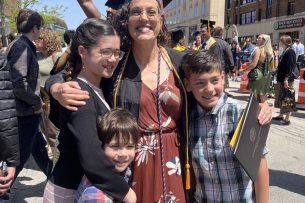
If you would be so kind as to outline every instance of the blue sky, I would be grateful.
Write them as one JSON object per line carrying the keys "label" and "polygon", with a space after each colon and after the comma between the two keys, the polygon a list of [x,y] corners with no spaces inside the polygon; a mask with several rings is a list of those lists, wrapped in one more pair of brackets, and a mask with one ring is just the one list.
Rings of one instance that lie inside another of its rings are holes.
{"label": "blue sky", "polygon": [[[63,5],[64,7],[68,7],[67,11],[62,14],[65,16],[64,19],[68,27],[68,29],[75,29],[83,22],[86,17],[83,11],[76,0],[43,0],[41,6],[34,6],[33,9],[37,9],[40,10],[43,5],[48,5],[48,7],[52,7],[58,5]],[[106,11],[107,7],[104,6],[106,0],[93,0],[93,2],[102,14],[106,16]]]}

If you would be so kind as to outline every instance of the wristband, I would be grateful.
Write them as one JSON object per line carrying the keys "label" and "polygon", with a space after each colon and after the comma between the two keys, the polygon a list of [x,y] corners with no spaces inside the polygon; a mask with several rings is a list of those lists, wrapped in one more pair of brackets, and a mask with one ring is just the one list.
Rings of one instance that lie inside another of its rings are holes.
{"label": "wristband", "polygon": [[284,83],[288,83],[288,81],[284,81]]}
{"label": "wristband", "polygon": [[66,49],[65,54],[66,52],[69,56],[70,55],[69,51],[68,53]]}

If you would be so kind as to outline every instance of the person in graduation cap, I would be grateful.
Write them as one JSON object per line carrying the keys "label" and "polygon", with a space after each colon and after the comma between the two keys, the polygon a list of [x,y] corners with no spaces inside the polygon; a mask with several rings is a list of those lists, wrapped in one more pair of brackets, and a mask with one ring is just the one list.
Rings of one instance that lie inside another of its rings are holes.
{"label": "person in graduation cap", "polygon": [[219,55],[220,59],[222,58],[222,53],[221,48],[220,46],[212,36],[212,34],[211,34],[213,30],[215,23],[214,21],[205,20],[201,19],[200,33],[203,40],[202,48],[201,49],[211,50],[212,51],[218,55]]}
{"label": "person in graduation cap", "polygon": [[193,43],[193,50],[200,50],[202,47],[202,42],[201,44],[202,39],[201,41],[201,36],[200,32],[197,31],[192,35],[195,36],[195,41]]}
{"label": "person in graduation cap", "polygon": [[175,50],[187,53],[188,53],[192,50],[187,49],[187,47],[185,37],[183,32],[182,29],[184,29],[186,26],[185,27],[181,27],[171,32],[171,48]]}
{"label": "person in graduation cap", "polygon": [[[93,0],[77,0],[83,10],[88,18],[101,18],[102,15],[101,14],[92,1]],[[107,21],[110,22],[110,21],[115,13],[116,13],[116,10],[118,10],[120,5],[124,4],[125,0],[117,0],[113,1],[109,0],[104,5],[108,7],[106,11],[107,13]]]}

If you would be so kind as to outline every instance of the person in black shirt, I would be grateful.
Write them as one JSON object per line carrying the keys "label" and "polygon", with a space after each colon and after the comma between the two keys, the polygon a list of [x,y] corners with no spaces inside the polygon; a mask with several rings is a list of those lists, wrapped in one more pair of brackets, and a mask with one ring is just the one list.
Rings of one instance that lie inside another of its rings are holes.
{"label": "person in black shirt", "polygon": [[[69,70],[66,76],[67,81],[77,82],[81,88],[89,93],[89,100],[86,101],[86,105],[78,108],[78,111],[71,111],[62,106],[59,107],[60,117],[60,133],[57,138],[54,156],[54,161],[53,170],[49,178],[43,197],[54,202],[73,202],[74,196],[84,174],[94,186],[111,196],[117,201],[136,203],[136,197],[133,191],[115,168],[114,164],[108,161],[106,154],[102,149],[102,144],[99,138],[96,125],[97,118],[110,110],[110,108],[104,97],[103,92],[99,86],[102,78],[110,78],[124,54],[120,49],[120,39],[114,28],[105,21],[101,19],[92,18],[86,20],[77,28],[76,33],[72,38],[73,42],[71,46],[70,65]],[[62,191],[66,196],[61,196]]]}
{"label": "person in black shirt", "polygon": [[238,81],[237,76],[237,72],[239,64],[237,63],[239,63],[239,59],[238,54],[240,50],[240,48],[237,43],[236,41],[233,41],[231,45],[231,50],[234,61],[234,66],[235,72],[230,72],[232,73],[231,77],[232,75],[232,81]]}

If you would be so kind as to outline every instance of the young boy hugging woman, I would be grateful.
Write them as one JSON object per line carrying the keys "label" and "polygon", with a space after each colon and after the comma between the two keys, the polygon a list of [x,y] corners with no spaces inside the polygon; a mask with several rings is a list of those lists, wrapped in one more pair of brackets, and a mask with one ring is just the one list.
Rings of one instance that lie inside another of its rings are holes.
{"label": "young boy hugging woman", "polygon": [[[135,155],[135,147],[139,140],[140,136],[140,131],[137,123],[130,112],[125,109],[118,109],[114,109],[100,117],[97,122],[98,135],[103,144],[101,146],[110,162],[114,164],[117,171],[121,172],[127,182],[128,182],[131,172],[128,166],[133,160]],[[97,188],[87,179],[85,174],[75,195],[74,203],[80,203],[84,202],[89,203],[110,203],[115,202],[113,198]]]}
{"label": "young boy hugging woman", "polygon": [[254,203],[255,202],[263,203],[268,202],[269,194],[269,176],[265,154],[268,153],[268,149],[265,147],[260,166],[257,181],[253,182],[233,155],[233,151],[230,142],[244,111],[247,105],[227,96],[223,91],[224,79],[224,73],[221,69],[219,57],[210,51],[203,50],[201,51],[193,51],[185,55],[182,59],[182,68],[185,73],[184,83],[187,91],[192,92],[197,101],[197,103],[190,112],[189,148],[191,153],[196,182],[195,191],[195,198],[199,203],[208,202]]}

